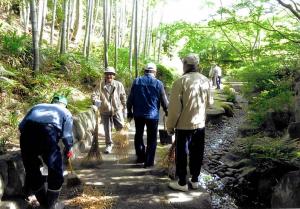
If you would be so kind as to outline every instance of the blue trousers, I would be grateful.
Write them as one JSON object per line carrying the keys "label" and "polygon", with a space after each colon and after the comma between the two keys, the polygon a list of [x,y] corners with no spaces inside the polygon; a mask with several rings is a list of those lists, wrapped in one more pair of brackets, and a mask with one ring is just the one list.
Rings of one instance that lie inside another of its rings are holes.
{"label": "blue trousers", "polygon": [[[136,132],[135,134],[134,141],[137,158],[138,160],[143,161],[144,161],[144,166],[146,167],[155,165],[154,164],[155,155],[157,143],[158,119],[148,119],[141,117],[134,117],[135,123]],[[143,139],[144,130],[145,124],[147,128],[147,147],[145,147]]]}
{"label": "blue trousers", "polygon": [[187,158],[189,155],[189,168],[193,183],[194,182],[198,182],[198,177],[199,177],[203,159],[204,152],[205,132],[205,128],[200,129],[190,130],[176,130],[175,134],[176,140],[176,152],[175,156],[176,166],[176,173],[179,179],[179,184],[183,186],[187,184]]}
{"label": "blue trousers", "polygon": [[25,181],[25,185],[29,188],[25,188],[29,191],[35,192],[44,185],[46,179],[42,175],[40,171],[41,163],[39,156],[41,156],[44,162],[48,167],[48,175],[47,180],[48,184],[48,188],[52,190],[59,190],[62,185],[64,180],[63,175],[63,166],[61,153],[58,144],[60,137],[60,131],[56,127],[51,124],[41,124],[34,122],[28,121],[22,131],[20,136],[20,140],[21,154],[26,174]]}

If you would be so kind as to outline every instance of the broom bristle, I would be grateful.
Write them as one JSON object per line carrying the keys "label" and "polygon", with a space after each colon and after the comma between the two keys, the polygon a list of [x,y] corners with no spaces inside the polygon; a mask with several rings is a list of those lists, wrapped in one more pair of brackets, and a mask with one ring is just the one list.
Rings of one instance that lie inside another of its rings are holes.
{"label": "broom bristle", "polygon": [[129,123],[125,123],[124,127],[120,131],[116,131],[113,135],[113,139],[114,145],[113,150],[114,148],[114,154],[116,155],[117,159],[123,159],[127,157],[128,157],[129,149],[129,135],[128,131],[129,127]]}

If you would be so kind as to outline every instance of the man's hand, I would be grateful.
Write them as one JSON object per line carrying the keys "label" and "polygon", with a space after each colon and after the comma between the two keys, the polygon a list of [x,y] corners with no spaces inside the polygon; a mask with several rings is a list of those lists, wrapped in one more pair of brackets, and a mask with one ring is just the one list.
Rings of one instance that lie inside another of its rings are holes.
{"label": "man's hand", "polygon": [[70,150],[66,152],[65,155],[67,159],[69,159],[73,157],[73,152],[74,151]]}
{"label": "man's hand", "polygon": [[168,110],[165,110],[165,115],[167,118],[168,114]]}
{"label": "man's hand", "polygon": [[128,113],[127,111],[127,121],[130,122],[133,118],[133,114],[130,110]]}
{"label": "man's hand", "polygon": [[100,99],[96,99],[94,103],[95,103],[95,106],[99,108],[101,105],[101,100]]}
{"label": "man's hand", "polygon": [[174,129],[168,129],[167,131],[168,135],[172,135],[170,136],[174,135],[175,131]]}

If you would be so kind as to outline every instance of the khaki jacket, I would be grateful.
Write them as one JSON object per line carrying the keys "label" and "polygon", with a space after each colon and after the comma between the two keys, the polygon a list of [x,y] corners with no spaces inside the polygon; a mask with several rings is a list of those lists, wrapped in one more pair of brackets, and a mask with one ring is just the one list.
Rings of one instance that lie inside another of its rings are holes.
{"label": "khaki jacket", "polygon": [[174,133],[174,129],[189,130],[200,128],[204,128],[205,126],[206,112],[207,106],[213,104],[213,100],[210,83],[208,78],[201,74],[197,72],[190,72],[183,75],[182,77],[175,81],[172,88],[169,102],[167,124],[167,129],[169,133]]}
{"label": "khaki jacket", "polygon": [[120,81],[113,80],[111,84],[112,86],[111,94],[108,90],[105,85],[105,80],[101,81],[99,85],[96,86],[95,90],[92,95],[92,99],[94,103],[96,99],[100,99],[101,103],[100,108],[100,114],[105,115],[113,115],[117,112],[120,111],[125,110],[126,106],[126,93],[123,85]]}

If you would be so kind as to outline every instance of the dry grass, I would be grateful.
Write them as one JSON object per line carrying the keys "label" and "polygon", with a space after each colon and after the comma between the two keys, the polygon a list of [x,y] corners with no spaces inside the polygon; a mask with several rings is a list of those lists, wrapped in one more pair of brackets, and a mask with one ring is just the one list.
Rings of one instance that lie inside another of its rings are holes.
{"label": "dry grass", "polygon": [[175,178],[175,141],[170,147],[169,149],[163,149],[163,151],[161,153],[161,157],[159,163],[158,161],[158,165],[162,168],[167,170],[168,174],[171,178]]}
{"label": "dry grass", "polygon": [[78,206],[83,209],[109,209],[113,207],[114,201],[111,197],[109,197],[104,193],[100,191],[95,187],[91,186],[84,186],[83,191],[83,193],[79,196],[67,201],[68,205],[74,207],[78,207]]}
{"label": "dry grass", "polygon": [[114,133],[112,139],[113,137],[114,148],[113,146],[115,156],[118,160],[123,159],[128,157],[129,149],[129,134],[128,132],[130,125],[129,123],[125,123],[124,128],[119,131],[117,131]]}

